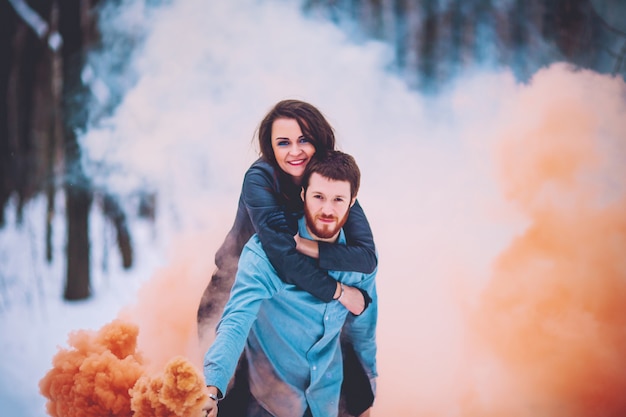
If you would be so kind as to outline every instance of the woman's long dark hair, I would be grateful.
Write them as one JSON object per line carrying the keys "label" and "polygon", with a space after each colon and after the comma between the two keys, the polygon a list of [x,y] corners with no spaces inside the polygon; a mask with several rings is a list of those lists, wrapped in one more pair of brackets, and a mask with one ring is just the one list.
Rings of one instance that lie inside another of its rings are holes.
{"label": "woman's long dark hair", "polygon": [[323,154],[327,151],[335,149],[335,137],[333,128],[318,109],[309,103],[297,100],[289,99],[278,102],[268,113],[262,121],[258,129],[258,135],[260,155],[264,160],[277,167],[277,164],[271,142],[272,125],[275,120],[279,118],[284,118],[295,119],[299,125],[305,137],[311,141],[316,149],[316,153]]}

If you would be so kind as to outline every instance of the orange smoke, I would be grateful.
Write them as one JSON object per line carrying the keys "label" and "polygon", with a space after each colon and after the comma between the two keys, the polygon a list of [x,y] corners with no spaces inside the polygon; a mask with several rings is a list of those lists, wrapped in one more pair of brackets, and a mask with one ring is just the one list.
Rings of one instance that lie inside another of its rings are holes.
{"label": "orange smoke", "polygon": [[162,375],[152,377],[146,374],[141,354],[136,351],[138,330],[136,325],[117,319],[101,328],[98,332],[79,331],[70,335],[69,342],[72,349],[61,349],[53,359],[53,367],[40,382],[41,393],[48,399],[47,408],[48,414],[53,417],[91,417],[112,416],[116,417],[175,416],[191,416],[199,414],[206,399],[203,380],[190,361],[183,357],[176,357],[168,362]]}
{"label": "orange smoke", "polygon": [[538,415],[578,417],[597,415],[616,416],[626,414],[626,373],[623,368],[626,351],[626,195],[626,179],[623,163],[626,159],[626,108],[623,102],[626,91],[623,81],[587,72],[575,73],[556,67],[536,74],[529,87],[522,91],[511,111],[518,120],[502,131],[501,161],[505,192],[528,218],[528,226],[496,260],[492,279],[484,293],[474,319],[484,354],[494,356],[513,391],[488,403],[476,400],[468,407],[473,415],[533,416]]}
{"label": "orange smoke", "polygon": [[120,312],[119,317],[137,324],[141,330],[138,339],[138,347],[146,359],[145,366],[149,373],[155,373],[162,369],[168,361],[177,356],[185,356],[197,367],[201,369],[203,356],[208,346],[200,343],[197,331],[197,311],[201,297],[214,269],[213,256],[215,243],[208,239],[206,234],[180,237],[174,241],[170,262],[159,270],[139,289],[137,302],[125,308]]}
{"label": "orange smoke", "polygon": [[[386,206],[377,221],[402,222],[402,229],[394,234],[392,228],[378,228],[377,241],[381,247],[379,347],[379,390],[373,415],[415,415],[469,417],[577,417],[626,415],[626,372],[622,371],[626,349],[626,177],[623,166],[626,159],[626,86],[622,80],[556,65],[539,72],[529,84],[506,90],[488,125],[462,126],[467,136],[482,138],[496,132],[497,156],[504,193],[525,219],[525,229],[503,249],[498,246],[489,279],[477,302],[457,301],[455,289],[482,285],[485,274],[464,276],[465,262],[455,262],[458,253],[475,253],[459,237],[476,222],[485,229],[485,237],[477,234],[471,245],[490,247],[489,235],[501,225],[473,216],[460,217],[450,227],[430,230],[420,216],[390,216]],[[74,350],[62,350],[53,360],[54,367],[40,383],[42,393],[49,399],[48,412],[53,417],[155,415],[191,415],[202,400],[200,382],[192,369],[199,364],[203,347],[198,347],[195,323],[197,304],[211,273],[213,255],[225,232],[213,242],[201,239],[175,245],[181,250],[168,267],[158,272],[139,293],[138,302],[119,315],[142,329],[116,320],[96,334],[79,332],[69,338]],[[462,210],[457,201],[471,202],[477,190],[470,186],[448,190],[429,178],[436,200]],[[464,316],[457,317],[459,306],[476,306]],[[442,234],[440,246],[431,246],[431,235]],[[444,266],[423,255],[442,255]],[[149,376],[166,367],[164,374],[151,380]],[[410,242],[397,237],[409,230]],[[467,170],[463,176],[481,175]],[[437,218],[445,227],[449,219]],[[448,290],[448,283],[461,284]],[[407,190],[396,193],[402,199]],[[377,213],[370,206],[367,215]]]}
{"label": "orange smoke", "polygon": [[135,417],[188,417],[200,414],[203,405],[207,399],[204,387],[204,380],[196,371],[194,367],[184,357],[177,357],[170,361],[166,367],[163,375],[153,378],[146,376],[141,377],[130,392],[132,398],[131,405]]}
{"label": "orange smoke", "polygon": [[[116,320],[102,327],[98,332],[78,331],[69,336],[70,349],[61,349],[53,359],[53,367],[40,382],[41,393],[48,399],[47,410],[52,417],[129,416],[191,416],[200,411],[205,399],[203,378],[195,370],[201,367],[202,352],[196,329],[196,313],[200,297],[212,270],[212,258],[206,256],[205,251],[213,245],[200,236],[177,242],[173,262],[159,271],[139,290],[137,303],[124,309]],[[164,368],[164,374],[152,377]]]}
{"label": "orange smoke", "polygon": [[74,349],[61,349],[53,359],[53,367],[39,383],[41,392],[47,399],[47,413],[53,417],[92,417],[109,416],[122,417],[131,416],[129,388],[132,388],[143,372],[142,360],[135,350],[138,331],[136,326],[116,320],[106,325],[99,332],[79,331],[69,335],[69,345]]}

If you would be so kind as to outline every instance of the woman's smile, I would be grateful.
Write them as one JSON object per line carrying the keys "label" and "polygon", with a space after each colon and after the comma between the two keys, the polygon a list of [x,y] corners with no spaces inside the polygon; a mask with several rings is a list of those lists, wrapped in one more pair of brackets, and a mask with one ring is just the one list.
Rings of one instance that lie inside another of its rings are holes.
{"label": "woman's smile", "polygon": [[305,166],[308,159],[300,159],[296,160],[288,161],[289,164],[293,166],[299,166],[304,164]]}

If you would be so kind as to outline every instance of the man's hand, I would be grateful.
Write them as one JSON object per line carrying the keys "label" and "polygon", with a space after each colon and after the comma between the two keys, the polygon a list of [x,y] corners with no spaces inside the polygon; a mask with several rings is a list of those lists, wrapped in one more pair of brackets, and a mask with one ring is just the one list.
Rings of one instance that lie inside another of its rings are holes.
{"label": "man's hand", "polygon": [[218,409],[217,402],[209,397],[202,409],[202,412],[201,417],[217,417],[218,413]]}
{"label": "man's hand", "polygon": [[343,292],[338,299],[339,302],[350,311],[353,315],[360,315],[364,311],[366,306],[365,301],[364,295],[358,288],[349,286],[344,284],[343,287]]}
{"label": "man's hand", "polygon": [[205,405],[203,406],[202,411],[201,417],[217,417],[218,413],[218,403],[216,399],[218,392],[217,388],[213,386],[209,386],[207,389],[210,396],[206,401]]}

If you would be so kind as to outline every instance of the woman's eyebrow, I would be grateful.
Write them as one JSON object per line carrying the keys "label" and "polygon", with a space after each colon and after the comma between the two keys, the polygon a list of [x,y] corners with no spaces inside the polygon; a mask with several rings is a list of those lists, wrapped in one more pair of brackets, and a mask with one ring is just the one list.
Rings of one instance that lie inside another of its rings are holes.
{"label": "woman's eyebrow", "polygon": [[[285,139],[289,140],[289,137],[284,137],[280,136],[275,138],[274,139],[274,140]],[[298,139],[306,139],[307,137],[306,135],[302,135],[297,138]]]}

